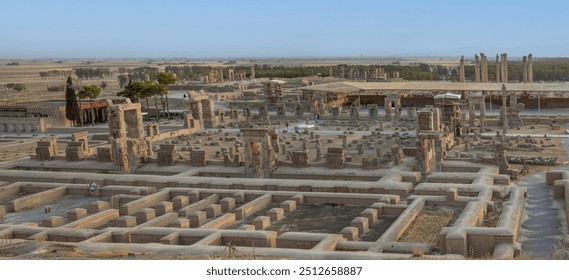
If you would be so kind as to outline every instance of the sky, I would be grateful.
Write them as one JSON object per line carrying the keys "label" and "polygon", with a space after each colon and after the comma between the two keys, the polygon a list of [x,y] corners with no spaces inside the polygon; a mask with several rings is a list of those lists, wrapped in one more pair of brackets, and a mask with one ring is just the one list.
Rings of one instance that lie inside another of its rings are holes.
{"label": "sky", "polygon": [[261,0],[169,0],[90,0],[0,0],[0,59],[57,58],[173,58],[306,57],[456,56],[464,55],[469,57],[482,51],[491,57],[498,53],[506,52],[513,57],[533,53],[534,57],[569,57],[569,1],[515,1],[483,0],[472,1],[446,0],[378,0],[374,1],[300,0],[277,1]]}

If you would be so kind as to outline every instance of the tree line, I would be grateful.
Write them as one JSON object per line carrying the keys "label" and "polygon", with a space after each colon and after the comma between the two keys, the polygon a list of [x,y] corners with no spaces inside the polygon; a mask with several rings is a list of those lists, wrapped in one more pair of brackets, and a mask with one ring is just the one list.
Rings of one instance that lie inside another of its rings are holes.
{"label": "tree line", "polygon": [[[79,126],[84,124],[81,120],[81,112],[77,98],[84,99],[89,99],[91,107],[92,109],[93,102],[99,95],[101,92],[101,88],[96,85],[89,85],[81,87],[78,92],[76,92],[77,88],[73,84],[72,76],[68,76],[67,81],[65,87],[65,108],[66,118],[72,122],[73,126]],[[94,125],[94,112],[91,111],[91,125]]]}
{"label": "tree line", "polygon": [[107,78],[112,77],[112,73],[110,69],[108,68],[75,68],[74,67],[73,72],[79,79],[103,79]]}
{"label": "tree line", "polygon": [[50,71],[45,71],[39,72],[40,77],[43,78],[63,78],[72,74],[72,71],[70,70],[48,70]]}
{"label": "tree line", "polygon": [[166,115],[169,119],[170,114],[168,104],[168,85],[173,84],[178,80],[171,73],[163,72],[156,73],[156,80],[132,81],[131,79],[122,91],[117,93],[117,96],[128,98],[133,102],[138,102],[143,98],[146,102],[146,107],[149,108],[149,98],[153,97],[156,115],[157,120],[159,118],[158,101],[159,100],[162,106],[162,113]]}

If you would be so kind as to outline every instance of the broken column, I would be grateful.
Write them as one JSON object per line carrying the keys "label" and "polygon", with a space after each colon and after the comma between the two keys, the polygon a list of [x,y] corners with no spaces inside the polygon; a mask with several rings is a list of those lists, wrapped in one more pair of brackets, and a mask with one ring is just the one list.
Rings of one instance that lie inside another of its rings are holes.
{"label": "broken column", "polygon": [[57,153],[57,138],[55,137],[45,137],[47,138],[43,138],[37,143],[36,152],[37,160],[42,161],[53,160],[55,156]]}
{"label": "broken column", "polygon": [[175,164],[176,160],[176,145],[174,144],[161,144],[158,153],[157,160],[158,158],[158,165],[163,166],[170,166]]}
{"label": "broken column", "polygon": [[369,112],[368,115],[370,121],[377,120],[378,116],[378,108],[377,104],[369,104],[368,107]]}
{"label": "broken column", "polygon": [[326,161],[326,165],[328,168],[335,169],[344,168],[345,166],[345,156],[342,148],[337,148],[329,147],[327,150]]}

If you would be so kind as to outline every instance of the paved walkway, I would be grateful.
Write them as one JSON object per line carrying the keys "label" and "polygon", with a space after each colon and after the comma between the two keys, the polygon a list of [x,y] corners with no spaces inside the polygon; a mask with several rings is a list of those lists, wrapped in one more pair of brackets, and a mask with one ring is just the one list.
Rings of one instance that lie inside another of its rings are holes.
{"label": "paved walkway", "polygon": [[517,183],[519,186],[527,187],[528,191],[525,210],[527,217],[521,226],[522,244],[522,255],[534,258],[547,259],[551,258],[556,240],[562,233],[562,223],[559,214],[560,210],[559,205],[553,198],[552,190],[545,186],[545,172],[527,176]]}

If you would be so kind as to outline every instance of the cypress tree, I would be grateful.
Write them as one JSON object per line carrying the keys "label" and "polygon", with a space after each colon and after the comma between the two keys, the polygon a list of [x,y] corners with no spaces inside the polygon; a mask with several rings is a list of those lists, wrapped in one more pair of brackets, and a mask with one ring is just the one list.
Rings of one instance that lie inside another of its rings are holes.
{"label": "cypress tree", "polygon": [[71,76],[68,76],[66,86],[66,108],[65,106],[66,114],[66,118],[72,122],[75,126],[79,121],[79,107],[76,94],[75,95],[75,90],[73,87],[72,79]]}

